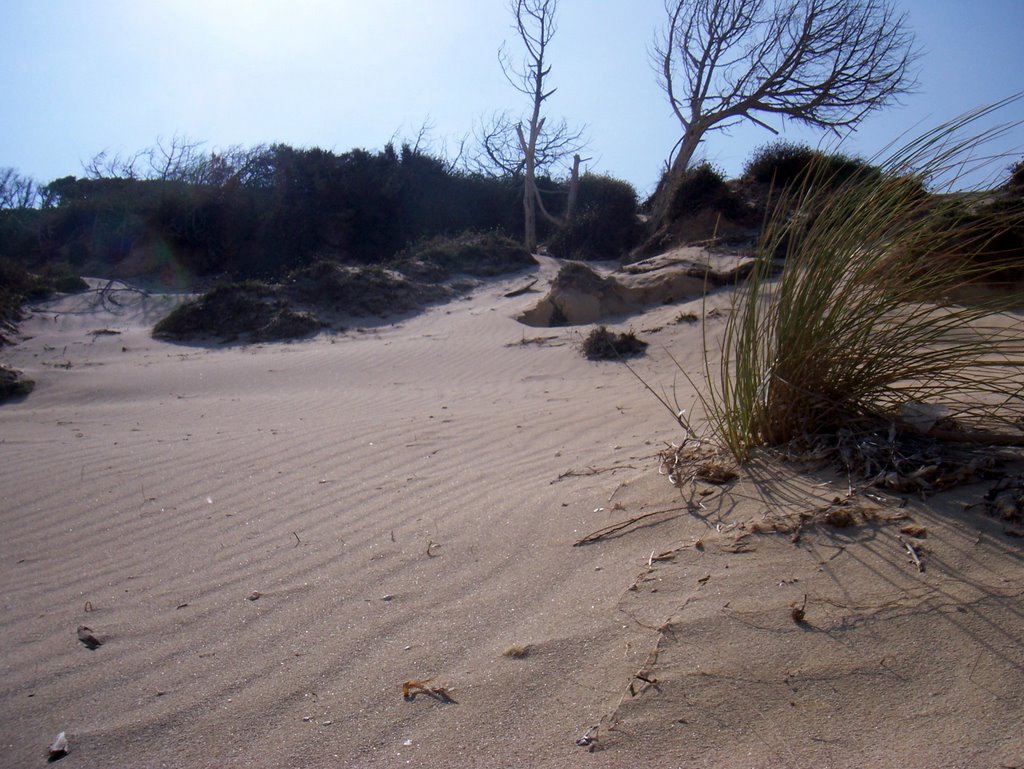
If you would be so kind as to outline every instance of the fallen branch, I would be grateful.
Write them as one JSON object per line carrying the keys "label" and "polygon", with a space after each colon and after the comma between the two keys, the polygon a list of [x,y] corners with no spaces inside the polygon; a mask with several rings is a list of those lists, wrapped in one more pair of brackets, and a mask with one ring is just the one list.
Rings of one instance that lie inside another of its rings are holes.
{"label": "fallen branch", "polygon": [[574,543],[573,546],[578,547],[590,544],[618,533],[643,520],[663,513],[686,511],[690,510],[689,506],[676,507],[658,510],[646,513],[605,527],[585,536]]}

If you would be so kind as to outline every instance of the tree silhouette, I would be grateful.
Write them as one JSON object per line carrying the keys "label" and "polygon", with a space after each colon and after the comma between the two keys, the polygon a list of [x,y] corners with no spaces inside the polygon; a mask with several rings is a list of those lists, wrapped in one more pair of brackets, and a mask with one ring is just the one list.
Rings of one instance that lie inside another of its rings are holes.
{"label": "tree silhouette", "polygon": [[778,134],[770,119],[792,120],[826,130],[854,129],[871,112],[890,104],[913,87],[913,35],[906,29],[906,19],[886,0],[667,0],[668,22],[652,52],[652,62],[672,109],[683,130],[676,152],[656,195],[653,224],[662,224],[678,185],[705,134],[747,120]]}

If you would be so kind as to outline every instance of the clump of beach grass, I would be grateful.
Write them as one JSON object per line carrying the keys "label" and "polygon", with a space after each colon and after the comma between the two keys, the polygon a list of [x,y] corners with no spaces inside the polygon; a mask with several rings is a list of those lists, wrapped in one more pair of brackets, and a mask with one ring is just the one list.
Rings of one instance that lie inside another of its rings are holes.
{"label": "clump of beach grass", "polygon": [[532,648],[530,644],[513,643],[503,650],[502,655],[504,657],[516,659],[520,659],[528,656]]}
{"label": "clump of beach grass", "polygon": [[626,332],[618,333],[611,331],[605,326],[601,326],[592,330],[582,343],[581,352],[588,360],[618,360],[643,354],[649,343],[638,338],[632,330]]}
{"label": "clump of beach grass", "polygon": [[[973,427],[1012,422],[1021,415],[1007,413],[1021,394],[1024,341],[1019,317],[1009,316],[998,300],[959,304],[950,298],[953,291],[1010,268],[1020,272],[1024,259],[1020,253],[992,254],[993,234],[1024,226],[1023,206],[1004,206],[981,221],[948,215],[949,195],[941,195],[927,185],[942,182],[941,192],[950,190],[965,173],[983,165],[985,146],[1017,124],[979,130],[976,124],[1022,96],[1016,96],[957,118],[905,144],[880,165],[881,172],[856,173],[836,184],[814,169],[783,193],[760,242],[758,261],[745,286],[737,290],[718,351],[705,336],[703,406],[715,436],[741,462],[755,446],[787,444],[799,438],[857,425],[888,425],[899,429],[901,410],[909,404],[940,404],[961,423]],[[781,276],[773,268],[773,257],[784,242],[786,258]]]}

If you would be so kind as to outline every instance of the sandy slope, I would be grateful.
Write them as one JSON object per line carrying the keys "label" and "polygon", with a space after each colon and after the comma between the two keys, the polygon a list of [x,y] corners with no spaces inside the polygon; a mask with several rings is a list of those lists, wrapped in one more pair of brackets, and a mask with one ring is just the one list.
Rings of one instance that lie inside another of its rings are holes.
{"label": "sandy slope", "polygon": [[[729,495],[709,494],[701,516],[666,513],[627,535],[575,549],[575,539],[614,521],[685,502],[657,470],[656,450],[679,435],[670,417],[622,365],[584,361],[573,329],[528,329],[511,319],[541,295],[501,296],[525,281],[522,275],[480,287],[471,297],[400,322],[291,344],[241,347],[172,346],[148,338],[148,327],[167,308],[129,295],[106,307],[59,306],[22,326],[29,339],[2,357],[38,382],[29,399],[0,407],[0,570],[4,650],[0,668],[0,766],[38,766],[57,731],[66,730],[72,750],[63,767],[572,766],[1024,766],[1024,672],[1021,549],[978,512],[915,510],[930,529],[928,571],[919,575],[904,559],[892,524],[809,533],[802,548],[773,533],[750,535],[751,546],[730,545],[773,504],[805,505],[830,489],[744,481]],[[699,302],[658,308],[631,322],[653,346],[637,368],[653,382],[672,387],[665,344],[686,367],[699,360],[700,327],[671,322],[681,310],[701,310]],[[431,676],[448,687],[457,704],[401,696],[402,681]],[[89,625],[105,643],[91,652],[75,638],[78,625]],[[808,593],[806,626],[794,625],[787,607]],[[591,753],[574,742],[595,725],[602,749]],[[690,544],[669,560],[648,564],[651,555]],[[530,645],[522,659],[501,655],[513,643]],[[764,494],[796,488],[785,503]],[[637,685],[638,670],[658,685]],[[541,286],[556,267],[544,262]]]}

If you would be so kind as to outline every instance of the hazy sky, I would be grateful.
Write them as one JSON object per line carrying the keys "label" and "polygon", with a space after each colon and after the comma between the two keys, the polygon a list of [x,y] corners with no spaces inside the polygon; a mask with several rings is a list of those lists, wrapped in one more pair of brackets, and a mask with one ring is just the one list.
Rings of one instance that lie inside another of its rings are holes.
{"label": "hazy sky", "polygon": [[[504,0],[2,0],[0,12],[0,162],[40,181],[82,173],[82,163],[101,151],[130,153],[178,135],[206,141],[209,149],[277,142],[344,152],[355,147],[379,150],[393,135],[413,137],[425,121],[432,123],[435,149],[446,139],[450,148],[493,111],[527,107],[502,76],[496,53],[502,41],[516,42]],[[551,83],[559,89],[549,102],[548,114],[587,126],[589,169],[629,180],[643,193],[650,191],[680,132],[649,65],[648,50],[665,15],[662,0],[561,0],[558,13],[558,31],[550,50]],[[929,127],[968,109],[1024,89],[1024,0],[895,0],[906,11],[922,52],[919,92],[904,99],[905,105],[876,114],[849,141],[845,151],[871,156],[904,131]],[[774,137],[752,126],[709,138],[703,154],[733,176],[752,149]],[[820,135],[785,126],[787,138],[818,140]],[[1020,129],[1002,148],[1024,153]],[[1024,119],[1024,104],[1005,112],[1004,119]]]}

